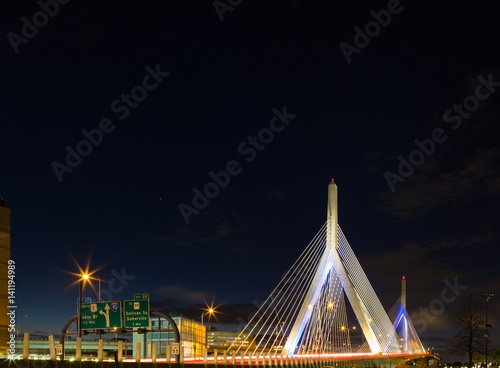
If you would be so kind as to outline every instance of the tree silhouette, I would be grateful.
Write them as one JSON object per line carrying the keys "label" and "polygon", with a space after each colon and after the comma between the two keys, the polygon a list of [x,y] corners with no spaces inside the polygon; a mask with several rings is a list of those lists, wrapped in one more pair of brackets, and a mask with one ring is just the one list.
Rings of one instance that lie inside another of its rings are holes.
{"label": "tree silhouette", "polygon": [[496,350],[492,358],[492,360],[498,364],[500,364],[500,348]]}
{"label": "tree silhouette", "polygon": [[482,345],[484,342],[484,333],[485,321],[484,306],[482,302],[473,295],[467,295],[461,304],[460,308],[456,314],[457,324],[461,327],[459,331],[453,338],[450,343],[450,352],[455,353],[461,356],[467,355],[468,359],[468,364],[469,368],[472,367],[474,353],[478,352],[483,353],[482,349]]}

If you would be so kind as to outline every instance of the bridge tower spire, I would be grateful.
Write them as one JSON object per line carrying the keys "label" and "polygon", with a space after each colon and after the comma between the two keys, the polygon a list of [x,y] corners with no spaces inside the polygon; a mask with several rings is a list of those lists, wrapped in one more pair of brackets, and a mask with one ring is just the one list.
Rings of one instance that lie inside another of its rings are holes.
{"label": "bridge tower spire", "polygon": [[338,236],[337,232],[338,218],[338,191],[334,179],[332,179],[328,187],[328,195],[327,218],[327,245],[330,251],[338,251]]}
{"label": "bridge tower spire", "polygon": [[402,277],[401,290],[401,308],[402,310],[405,314],[404,321],[405,323],[401,332],[402,332],[402,338],[404,350],[406,353],[408,350],[408,320],[406,317],[407,313],[406,308],[406,280],[405,276]]}
{"label": "bridge tower spire", "polygon": [[402,309],[406,310],[406,280],[405,276],[402,277],[401,294],[401,305]]}
{"label": "bridge tower spire", "polygon": [[365,337],[372,352],[381,352],[382,349],[376,336],[370,325],[371,321],[369,312],[356,291],[352,281],[340,256],[339,251],[338,234],[337,230],[338,226],[338,202],[337,187],[333,178],[329,185],[328,192],[328,203],[327,242],[327,247],[332,254],[333,262],[334,266],[338,273],[340,278],[346,295],[351,305]]}

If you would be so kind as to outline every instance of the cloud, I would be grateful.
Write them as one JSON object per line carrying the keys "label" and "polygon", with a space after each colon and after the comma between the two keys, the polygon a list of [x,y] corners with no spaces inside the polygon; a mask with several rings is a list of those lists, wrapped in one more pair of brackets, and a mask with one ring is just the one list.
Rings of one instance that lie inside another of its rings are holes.
{"label": "cloud", "polygon": [[241,237],[241,235],[245,230],[243,222],[238,216],[232,215],[228,215],[221,219],[214,216],[208,216],[208,219],[202,224],[192,224],[188,226],[183,226],[174,230],[174,233],[164,236],[161,240],[174,246],[178,246],[194,248],[218,245],[222,241],[232,237]]}
{"label": "cloud", "polygon": [[[376,291],[380,298],[391,302],[398,297],[398,281],[393,278],[399,269],[401,276],[407,276],[408,288],[414,301],[420,305],[424,306],[428,304],[430,300],[440,297],[440,293],[444,285],[444,280],[452,280],[457,276],[459,284],[467,284],[467,292],[475,290],[476,286],[480,288],[486,286],[481,284],[478,280],[484,277],[485,273],[477,273],[477,267],[481,262],[484,250],[488,249],[491,244],[495,244],[500,238],[500,233],[496,232],[481,234],[476,234],[466,237],[459,234],[420,242],[409,242],[397,250],[384,251],[377,250],[377,253],[359,257],[359,261],[363,269],[370,279],[376,280],[378,285],[392,285]],[[492,280],[492,284],[488,285],[493,290],[500,286],[500,281]],[[389,267],[396,272],[386,272]],[[459,257],[462,255],[466,256],[466,258]]]}
{"label": "cloud", "polygon": [[233,213],[225,213],[223,217],[206,212],[207,220],[201,224],[192,224],[188,226],[183,226],[177,229],[171,234],[164,236],[161,240],[171,246],[175,247],[198,248],[205,248],[209,247],[215,250],[219,250],[223,252],[228,256],[235,258],[245,257],[252,253],[254,248],[249,238],[249,233],[247,227],[247,222],[237,215]]}
{"label": "cloud", "polygon": [[236,231],[229,223],[225,221],[220,221],[217,225],[211,236],[211,240],[216,240],[227,237],[230,234],[235,231]]}
{"label": "cloud", "polygon": [[276,189],[275,189],[267,192],[266,195],[268,200],[277,200],[281,201],[285,199],[286,199],[286,194],[283,192]]}
{"label": "cloud", "polygon": [[254,250],[249,248],[241,247],[232,247],[228,249],[237,256],[239,255],[242,256],[247,256],[254,252]]}
{"label": "cloud", "polygon": [[[360,263],[366,274],[375,279],[380,283],[384,285],[398,285],[398,281],[394,280],[394,272],[387,272],[387,268],[391,268],[394,270],[400,269],[401,276],[406,275],[419,275],[418,280],[411,280],[412,288],[419,287],[425,288],[425,285],[435,284],[437,280],[441,280],[455,273],[444,265],[435,270],[430,255],[431,249],[415,242],[411,242],[399,249],[362,256],[359,259]],[[389,292],[394,296],[394,300],[398,297],[397,290],[395,295],[393,289]]]}
{"label": "cloud", "polygon": [[[443,128],[448,138],[444,142],[435,146],[434,152],[427,156],[423,164],[415,168],[414,173],[407,177],[403,183],[398,183],[393,194],[388,188],[379,195],[381,202],[380,210],[401,220],[419,219],[444,207],[454,208],[493,196],[499,198],[500,190],[500,149],[497,144],[498,120],[500,116],[498,91],[480,103],[478,108],[468,117],[463,119],[460,126],[453,130],[452,125],[443,120],[443,113],[454,106],[453,102],[429,114],[429,117],[421,122],[418,135],[413,138],[420,140],[429,139],[434,128]],[[381,178],[386,185],[384,174],[388,170],[397,174],[399,162],[397,156],[401,155],[407,159],[412,151],[417,149],[413,139],[405,141],[394,141],[393,145],[387,148],[387,152],[371,152],[366,155],[368,172]],[[492,69],[472,71],[464,77],[463,85],[464,90],[458,92],[454,99],[456,104],[463,104],[464,98],[473,95],[479,83],[478,75],[486,76],[492,74],[495,81],[500,80],[500,73]]]}
{"label": "cloud", "polygon": [[[161,311],[173,316],[182,316],[196,320],[200,320],[202,312],[206,311],[207,305],[206,301],[214,295],[202,290],[190,290],[179,285],[172,284],[160,288],[150,295],[151,305],[151,309]],[[208,304],[213,304],[216,311],[215,315],[206,320],[212,324],[217,323],[231,325],[226,327],[241,328],[249,321],[260,305],[257,301],[250,303],[237,303],[225,305],[224,303],[217,305],[212,301]]]}
{"label": "cloud", "polygon": [[381,198],[383,205],[379,208],[384,212],[390,214],[395,217],[406,220],[420,218],[429,213],[447,206],[452,207],[480,200],[485,198],[496,197],[500,195],[500,154],[500,148],[494,147],[492,148],[481,148],[469,156],[459,161],[453,169],[446,170],[446,163],[440,158],[430,158],[433,164],[427,166],[427,161],[423,166],[424,170],[417,170],[404,184],[397,188],[394,194],[387,191],[381,193]]}
{"label": "cloud", "polygon": [[211,293],[207,291],[203,290],[192,290],[188,289],[183,286],[174,284],[170,284],[159,288],[160,289],[155,290],[155,294],[160,294],[160,296],[174,296],[176,299],[169,299],[170,301],[177,300],[179,305],[188,302],[196,301],[200,301],[211,297]]}
{"label": "cloud", "polygon": [[500,233],[496,232],[492,232],[488,233],[476,234],[468,238],[459,237],[459,238],[451,236],[446,238],[442,238],[425,242],[426,246],[434,251],[453,248],[458,247],[475,247],[483,245],[500,239]]}

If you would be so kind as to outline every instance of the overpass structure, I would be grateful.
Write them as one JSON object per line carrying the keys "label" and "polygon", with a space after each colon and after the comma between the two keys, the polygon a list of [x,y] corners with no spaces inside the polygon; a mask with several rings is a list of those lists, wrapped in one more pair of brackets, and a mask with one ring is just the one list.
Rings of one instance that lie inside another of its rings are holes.
{"label": "overpass structure", "polygon": [[[29,351],[31,356],[49,356],[50,350],[50,343],[48,339],[29,339]],[[98,344],[98,340],[82,340],[82,354],[87,355],[92,354],[97,358]],[[118,341],[103,340],[103,348],[105,356],[113,356],[113,352],[118,349]],[[65,343],[66,354],[70,356],[74,356],[76,351],[76,340],[67,340]],[[133,356],[133,347],[132,343],[124,343],[123,346],[125,356]],[[15,350],[19,352],[23,352],[24,342],[24,338],[18,338],[15,342]]]}

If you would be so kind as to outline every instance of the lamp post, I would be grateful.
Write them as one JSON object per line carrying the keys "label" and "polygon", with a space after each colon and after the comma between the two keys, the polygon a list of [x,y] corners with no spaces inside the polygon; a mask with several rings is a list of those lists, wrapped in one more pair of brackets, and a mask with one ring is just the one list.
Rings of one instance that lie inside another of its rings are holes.
{"label": "lamp post", "polygon": [[[112,273],[107,273],[103,275],[99,276],[96,276],[96,277],[98,281],[98,301],[101,302],[101,276],[114,275],[117,273],[115,272],[110,272]],[[102,335],[101,331],[103,330],[99,330],[99,339],[100,341]],[[116,338],[116,330],[115,332],[115,340]]]}
{"label": "lamp post", "polygon": [[103,276],[112,275],[116,275],[116,272],[110,272],[112,273],[107,273],[103,275],[99,276],[96,276],[98,280],[98,301],[101,302],[101,278],[99,277]]}
{"label": "lamp post", "polygon": [[[209,316],[215,312],[215,309],[211,308],[209,308],[209,309],[201,314],[201,323],[202,331],[203,333],[203,328],[204,316],[205,314],[209,314]],[[207,334],[205,330],[204,341],[205,339],[205,348],[207,348]]]}
{"label": "lamp post", "polygon": [[488,324],[488,302],[494,295],[493,293],[483,292],[482,291],[482,296],[485,298],[486,304],[485,327],[485,364],[486,368],[488,367],[488,327],[492,327],[492,326]]}
{"label": "lamp post", "polygon": [[101,302],[101,280],[100,276],[97,276],[98,280],[98,301]]}
{"label": "lamp post", "polygon": [[81,337],[81,329],[82,331],[81,324],[81,312],[82,300],[83,284],[87,279],[88,281],[89,275],[87,274],[82,274],[81,277],[79,284],[79,290],[78,309],[78,337]]}
{"label": "lamp post", "polygon": [[203,327],[204,316],[205,314],[209,314],[209,316],[214,313],[214,309],[213,308],[209,308],[209,309],[201,314],[201,326]]}

